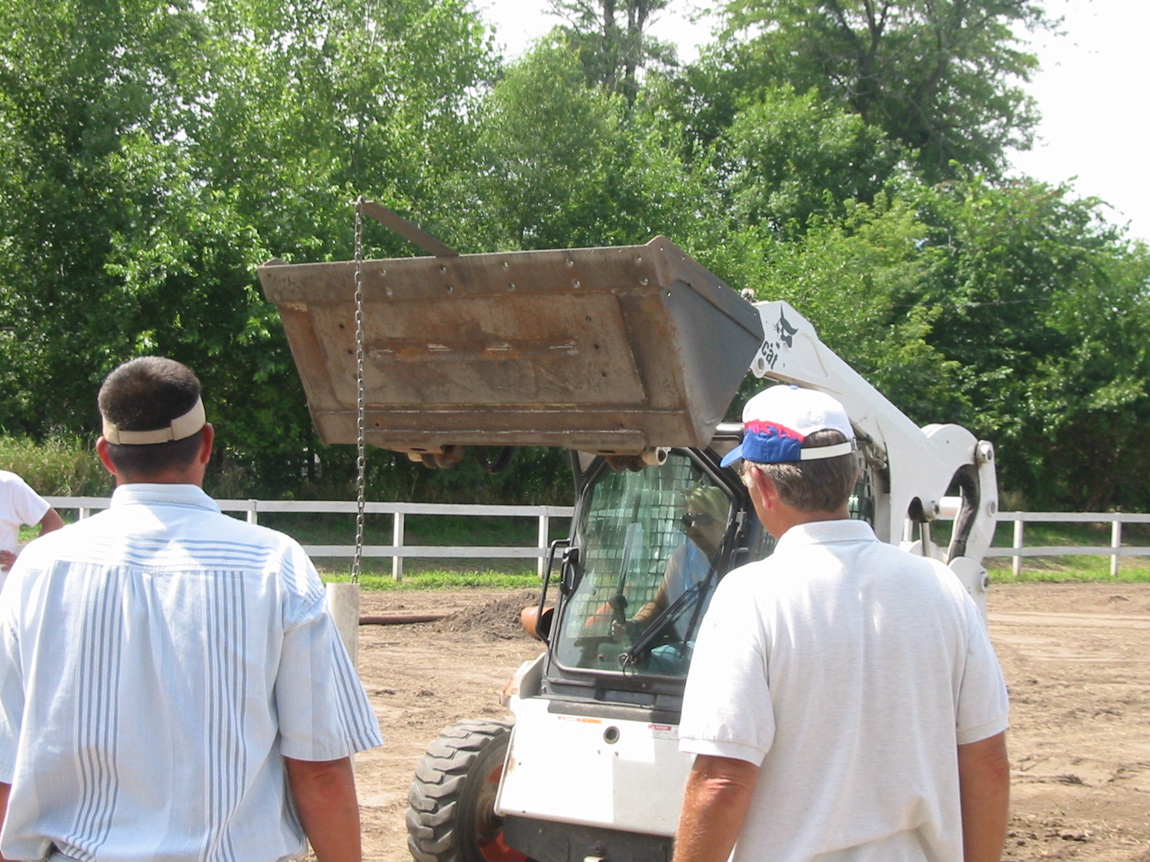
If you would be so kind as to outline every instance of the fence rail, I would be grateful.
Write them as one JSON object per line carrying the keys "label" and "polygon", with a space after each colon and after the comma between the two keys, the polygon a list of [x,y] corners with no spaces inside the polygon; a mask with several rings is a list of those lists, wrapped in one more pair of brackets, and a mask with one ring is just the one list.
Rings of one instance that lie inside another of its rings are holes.
{"label": "fence rail", "polygon": [[[392,558],[392,577],[402,578],[404,558],[536,559],[538,571],[542,576],[550,541],[551,519],[571,518],[572,507],[552,506],[392,503],[365,503],[365,514],[393,516],[392,544],[363,546],[363,556],[375,558]],[[1150,513],[1062,513],[998,512],[999,522],[1014,522],[1011,547],[993,547],[986,552],[987,557],[1012,558],[1012,573],[1019,576],[1023,558],[1057,556],[1110,556],[1110,576],[1117,576],[1121,557],[1150,556],[1150,547],[1122,546],[1122,524],[1150,524]],[[529,517],[538,519],[537,545],[533,547],[409,545],[405,543],[405,515]],[[1025,523],[1109,523],[1111,528],[1109,545],[1091,546],[1025,546]],[[259,513],[355,514],[357,503],[344,501],[216,500],[223,512],[244,512],[249,523],[258,523]],[[109,505],[109,499],[97,497],[46,497],[56,509],[76,510],[80,519]],[[303,548],[312,557],[347,558],[354,555],[354,545],[308,545]]]}
{"label": "fence rail", "polygon": [[[1150,524],[1150,514],[1109,512],[1103,513],[1054,513],[998,512],[997,521],[1012,521],[1014,525],[1011,548],[993,547],[986,552],[987,557],[1012,557],[1012,573],[1015,578],[1020,575],[1022,559],[1026,557],[1059,556],[1110,556],[1110,577],[1116,577],[1119,571],[1119,562],[1122,557],[1150,556],[1150,547],[1123,547],[1122,542],[1122,524]],[[1110,546],[1046,546],[1024,547],[1024,526],[1026,522],[1059,523],[1110,523]]]}
{"label": "fence rail", "polygon": [[[392,545],[364,545],[363,557],[392,558],[392,575],[397,580],[402,577],[404,558],[445,559],[536,559],[538,573],[542,577],[550,542],[551,520],[572,517],[573,507],[538,505],[493,505],[394,503],[368,502],[364,508],[365,514],[392,516]],[[441,546],[409,545],[405,543],[406,515],[472,516],[536,518],[538,523],[537,546]],[[249,523],[257,523],[260,513],[330,514],[355,514],[359,509],[354,501],[276,501],[217,499],[217,503],[223,512],[244,513]],[[92,511],[106,508],[111,504],[109,498],[47,496],[47,501],[57,509],[76,510],[78,518],[86,518]],[[341,545],[303,545],[305,552],[314,557],[349,558],[355,554],[354,544]]]}

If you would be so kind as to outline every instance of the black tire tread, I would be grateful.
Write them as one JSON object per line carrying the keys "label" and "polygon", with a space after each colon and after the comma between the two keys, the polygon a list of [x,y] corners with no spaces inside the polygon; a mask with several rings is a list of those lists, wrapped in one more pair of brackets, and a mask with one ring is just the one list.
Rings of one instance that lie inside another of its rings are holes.
{"label": "black tire tread", "polygon": [[472,720],[461,721],[445,729],[431,745],[417,766],[408,796],[409,806],[405,818],[408,834],[408,847],[415,862],[467,862],[456,833],[456,801],[471,767],[480,753],[495,740],[511,731],[511,722],[499,720]]}

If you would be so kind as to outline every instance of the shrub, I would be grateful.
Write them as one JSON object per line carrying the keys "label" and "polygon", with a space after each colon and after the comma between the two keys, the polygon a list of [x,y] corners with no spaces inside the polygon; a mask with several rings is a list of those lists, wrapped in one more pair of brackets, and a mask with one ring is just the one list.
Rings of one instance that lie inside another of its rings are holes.
{"label": "shrub", "polygon": [[107,496],[111,492],[112,480],[100,463],[91,445],[78,438],[55,438],[39,443],[29,438],[17,437],[0,437],[0,467],[18,474],[38,493],[50,496]]}

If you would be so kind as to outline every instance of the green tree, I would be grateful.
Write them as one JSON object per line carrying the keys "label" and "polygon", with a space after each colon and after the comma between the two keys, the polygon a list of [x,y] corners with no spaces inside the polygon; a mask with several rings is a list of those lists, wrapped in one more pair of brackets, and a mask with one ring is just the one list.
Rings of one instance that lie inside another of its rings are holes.
{"label": "green tree", "polygon": [[799,96],[787,85],[765,90],[758,100],[744,108],[735,118],[721,146],[728,166],[724,170],[735,222],[745,225],[763,223],[788,234],[801,233],[812,214],[840,213],[843,201],[871,202],[887,183],[899,161],[899,149],[889,142],[881,130],[867,124],[858,116],[820,99],[814,90]]}
{"label": "green tree", "polygon": [[725,5],[726,28],[719,46],[678,84],[685,104],[698,106],[692,122],[704,144],[729,123],[742,98],[753,98],[761,88],[788,82],[798,92],[817,91],[820,96],[856,114],[914,153],[923,175],[932,182],[952,175],[951,161],[998,177],[1006,166],[1006,154],[1013,148],[1028,148],[1037,118],[1034,102],[1021,88],[1037,67],[1037,58],[1023,49],[1020,30],[1048,25],[1039,5],[1026,0],[829,0],[809,4],[795,0],[731,0]]}
{"label": "green tree", "polygon": [[1141,428],[1149,421],[1150,259],[1145,245],[1125,241],[1120,231],[1105,223],[1098,200],[1074,198],[1069,188],[1024,181],[995,188],[978,177],[918,190],[916,203],[927,232],[924,250],[932,267],[915,302],[939,315],[928,343],[957,366],[959,390],[970,411],[953,417],[996,442],[1000,450],[999,466],[1004,486],[1019,492],[1028,505],[1102,509],[1112,506],[1145,506],[1150,500],[1142,481],[1150,464],[1141,442]]}
{"label": "green tree", "polygon": [[[130,161],[123,159],[122,142],[156,126],[156,109],[165,114],[180,106],[176,80],[186,70],[158,47],[165,44],[196,45],[204,38],[196,16],[181,5],[95,0],[83,3],[57,3],[41,6],[6,1],[0,5],[0,328],[0,351],[7,397],[0,409],[0,425],[11,431],[37,434],[92,427],[95,385],[110,358],[133,348],[135,324],[132,292],[104,268],[118,238],[135,232],[137,214],[155,199],[156,188],[132,175]],[[170,126],[155,129],[155,137],[169,139],[176,130]]]}
{"label": "green tree", "polygon": [[588,81],[625,97],[629,103],[634,103],[640,88],[638,72],[649,64],[675,64],[674,45],[654,39],[647,31],[653,16],[670,5],[670,0],[583,0],[548,0],[551,12],[569,23],[558,28],[579,55]]}
{"label": "green tree", "polygon": [[[295,367],[282,334],[276,310],[262,298],[255,284],[254,267],[273,255],[292,261],[348,259],[353,249],[351,200],[362,193],[400,211],[430,211],[443,177],[458,172],[468,156],[465,129],[473,90],[486,82],[493,71],[491,42],[478,19],[460,0],[330,0],[324,3],[253,4],[235,9],[223,1],[207,7],[217,39],[210,83],[212,105],[187,147],[195,170],[192,186],[210,190],[212,200],[223,200],[237,222],[249,230],[259,255],[230,277],[229,295],[246,295],[249,316],[243,329],[234,330],[228,354],[242,353],[243,366],[225,370],[216,395],[232,420],[227,437],[231,468],[280,492],[302,485],[315,491],[348,486],[355,460],[345,448],[320,446],[313,429]],[[365,232],[368,256],[403,256],[417,251],[397,236],[370,224]],[[411,470],[406,460],[398,460],[398,471]],[[388,453],[373,453],[373,459],[389,461]],[[462,142],[458,147],[443,146],[444,141]]]}
{"label": "green tree", "polygon": [[711,206],[701,178],[687,171],[679,160],[676,130],[661,125],[657,117],[638,107],[629,110],[622,97],[586,82],[577,55],[561,36],[541,44],[511,67],[482,104],[476,130],[478,176],[459,192],[482,202],[482,215],[474,221],[485,226],[472,241],[481,248],[555,248],[645,242],[658,233],[688,238],[701,210]]}
{"label": "green tree", "polygon": [[763,223],[738,225],[702,259],[735,287],[753,286],[759,299],[786,299],[813,322],[823,340],[915,421],[960,423],[997,445],[1000,486],[1015,506],[1077,510],[1140,509],[1150,504],[1145,478],[1150,472],[1150,456],[1141,440],[1150,414],[1150,251],[1105,222],[1099,201],[1075,198],[1070,189],[1026,181],[997,186],[977,177],[930,186],[904,182],[899,198],[878,194],[873,205],[847,204],[841,217],[815,215],[802,236],[783,237]]}
{"label": "green tree", "polygon": [[[462,135],[472,94],[491,74],[491,44],[477,17],[459,0],[331,0],[327,3],[121,0],[67,0],[44,7],[0,0],[0,373],[11,395],[0,408],[0,428],[35,435],[93,428],[95,388],[110,367],[134,355],[157,351],[188,362],[203,377],[228,446],[222,459],[270,490],[346,471],[346,455],[318,447],[277,316],[256,287],[255,266],[272,255],[309,260],[351,254],[351,199],[363,191],[399,208],[423,208],[441,177],[461,169],[456,150],[442,143]],[[401,241],[385,236],[378,245],[391,253],[410,253]]]}
{"label": "green tree", "polygon": [[849,204],[838,219],[815,218],[804,236],[786,240],[764,225],[748,225],[735,229],[725,241],[703,259],[735,287],[750,287],[758,300],[786,300],[811,321],[822,340],[910,417],[919,422],[939,421],[940,413],[963,414],[965,405],[957,384],[957,367],[928,342],[937,314],[928,307],[908,306],[904,298],[920,291],[930,268],[921,251],[926,232],[907,203],[879,195],[873,205]]}

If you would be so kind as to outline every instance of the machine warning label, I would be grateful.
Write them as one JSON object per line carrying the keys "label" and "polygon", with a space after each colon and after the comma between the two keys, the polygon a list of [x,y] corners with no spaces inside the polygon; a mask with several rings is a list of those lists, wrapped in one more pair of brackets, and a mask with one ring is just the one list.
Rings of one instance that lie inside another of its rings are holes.
{"label": "machine warning label", "polygon": [[659,724],[649,724],[648,728],[655,738],[668,739],[674,740],[678,739],[677,727],[673,725]]}

